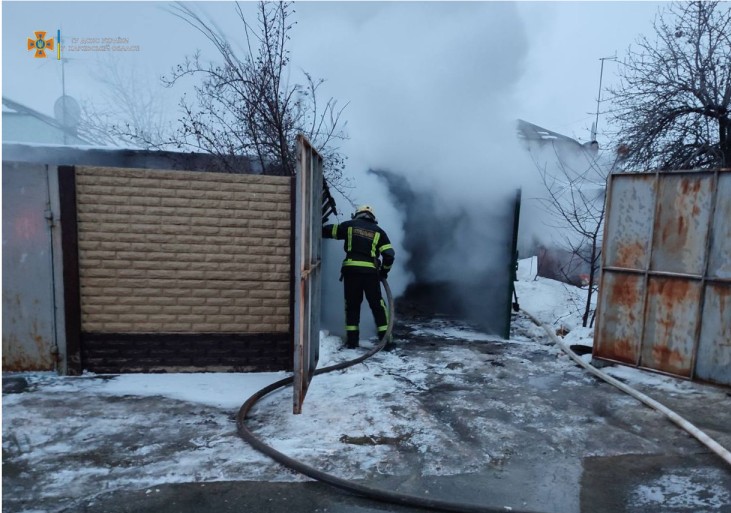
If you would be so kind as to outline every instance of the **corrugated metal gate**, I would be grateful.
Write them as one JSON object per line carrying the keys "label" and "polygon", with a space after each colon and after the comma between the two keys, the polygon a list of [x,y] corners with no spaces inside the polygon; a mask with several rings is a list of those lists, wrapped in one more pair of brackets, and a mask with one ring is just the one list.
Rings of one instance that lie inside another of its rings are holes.
{"label": "corrugated metal gate", "polygon": [[731,385],[731,170],[622,174],[611,175],[608,184],[607,208],[598,313],[595,336],[594,357],[718,384]]}
{"label": "corrugated metal gate", "polygon": [[298,138],[298,161],[296,174],[295,239],[294,350],[294,383],[293,412],[299,415],[310,382],[314,374],[319,358],[320,305],[321,301],[321,231],[323,211],[322,205],[323,159],[301,134]]}
{"label": "corrugated metal gate", "polygon": [[2,277],[3,349],[2,361],[4,371],[53,370],[56,364],[55,315],[51,222],[52,218],[49,192],[48,173],[45,165],[2,162],[3,235]]}

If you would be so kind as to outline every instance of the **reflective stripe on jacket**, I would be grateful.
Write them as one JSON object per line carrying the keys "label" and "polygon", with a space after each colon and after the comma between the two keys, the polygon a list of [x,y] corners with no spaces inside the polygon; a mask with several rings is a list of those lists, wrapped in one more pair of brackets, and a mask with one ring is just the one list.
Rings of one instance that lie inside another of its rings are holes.
{"label": "reflective stripe on jacket", "polygon": [[378,226],[377,222],[364,218],[358,218],[338,224],[327,225],[322,228],[322,237],[343,240],[346,257],[342,264],[342,268],[355,268],[363,270],[372,269],[377,269],[380,257],[382,261],[381,265],[383,269],[390,270],[394,262],[395,252],[385,231]]}

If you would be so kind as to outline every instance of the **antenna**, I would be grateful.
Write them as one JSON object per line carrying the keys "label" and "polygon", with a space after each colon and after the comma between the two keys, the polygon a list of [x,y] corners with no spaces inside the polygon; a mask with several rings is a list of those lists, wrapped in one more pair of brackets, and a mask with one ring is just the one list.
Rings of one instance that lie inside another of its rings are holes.
{"label": "antenna", "polygon": [[591,140],[595,142],[598,129],[598,124],[601,96],[603,76],[603,72],[604,64],[606,60],[617,61],[616,51],[615,55],[611,57],[603,57],[599,59],[601,62],[599,88],[597,100],[596,118],[592,126],[591,135]]}

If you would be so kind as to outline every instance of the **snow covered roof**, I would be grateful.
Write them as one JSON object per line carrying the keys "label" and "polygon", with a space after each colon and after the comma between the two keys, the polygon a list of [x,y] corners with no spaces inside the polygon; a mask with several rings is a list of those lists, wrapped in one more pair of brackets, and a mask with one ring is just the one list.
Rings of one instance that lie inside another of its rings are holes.
{"label": "snow covered roof", "polygon": [[86,145],[91,144],[77,135],[74,131],[64,126],[55,119],[3,96],[2,100],[3,110],[3,141],[10,142],[39,143]]}
{"label": "snow covered roof", "polygon": [[518,118],[517,123],[518,138],[528,141],[536,141],[546,143],[559,143],[582,150],[591,149],[599,149],[595,141],[583,144],[574,139],[556,132],[547,129]]}
{"label": "snow covered roof", "polygon": [[[59,165],[77,165],[144,168],[149,169],[175,169],[193,171],[213,171],[220,170],[220,163],[215,155],[199,153],[149,150],[126,148],[97,147],[84,145],[74,145],[14,143],[3,142],[2,153],[4,161],[30,162]],[[274,166],[263,169],[258,160],[250,157],[240,156],[231,156],[232,161],[243,174],[281,174],[280,169]]]}

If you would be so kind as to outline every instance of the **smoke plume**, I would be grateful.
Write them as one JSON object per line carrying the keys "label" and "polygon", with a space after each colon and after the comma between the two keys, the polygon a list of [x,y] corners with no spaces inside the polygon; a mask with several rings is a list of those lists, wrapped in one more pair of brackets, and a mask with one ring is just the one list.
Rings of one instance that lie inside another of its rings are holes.
{"label": "smoke plume", "polygon": [[[360,4],[351,11],[342,3],[337,13],[304,5],[302,11],[329,28],[310,40],[308,55],[318,55],[317,62],[302,63],[305,68],[328,78],[322,92],[350,101],[347,111],[349,139],[342,148],[349,157],[349,172],[355,179],[352,202],[373,204],[382,227],[390,234],[396,248],[397,264],[389,279],[397,296],[403,293],[410,282],[471,284],[469,294],[477,297],[467,303],[477,303],[496,287],[505,289],[510,270],[505,264],[505,233],[512,230],[512,207],[516,191],[535,168],[516,138],[515,91],[528,48],[524,26],[514,4],[487,2],[416,2]],[[342,330],[332,316],[342,315],[340,284],[326,285],[325,325],[337,332]],[[325,272],[336,277],[342,256],[341,245],[326,240],[326,257],[335,262]],[[348,215],[352,206],[341,197],[338,204]],[[362,328],[372,322],[367,311],[362,316]],[[328,25],[330,15],[337,16],[337,25]],[[486,316],[489,305],[478,315]],[[350,48],[346,55],[339,48]]]}

